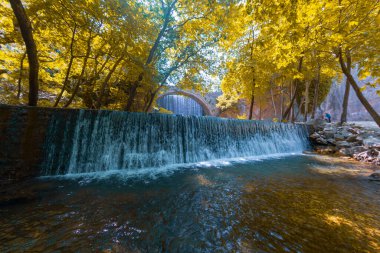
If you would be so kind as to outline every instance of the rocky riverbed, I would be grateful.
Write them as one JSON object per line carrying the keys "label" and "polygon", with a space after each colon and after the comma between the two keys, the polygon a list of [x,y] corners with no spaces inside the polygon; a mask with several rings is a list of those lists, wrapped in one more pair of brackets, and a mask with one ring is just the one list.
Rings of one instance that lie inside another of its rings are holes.
{"label": "rocky riverbed", "polygon": [[[371,122],[359,122],[345,123],[341,125],[337,123],[327,123],[322,120],[316,120],[310,124],[311,130],[310,140],[316,152],[320,154],[348,157],[355,160],[368,163],[375,165],[380,166],[380,128]],[[380,173],[374,173],[370,176],[380,181]]]}
{"label": "rocky riverbed", "polygon": [[[374,166],[369,171],[373,171],[367,175],[371,181],[380,181],[380,167],[378,171],[376,167],[380,166],[380,128],[373,122],[357,122],[345,123],[341,125],[338,123],[328,123],[322,120],[317,120],[309,124],[311,131],[310,140],[313,145],[315,151],[319,154],[345,158],[362,162]],[[365,174],[369,173],[366,169]]]}

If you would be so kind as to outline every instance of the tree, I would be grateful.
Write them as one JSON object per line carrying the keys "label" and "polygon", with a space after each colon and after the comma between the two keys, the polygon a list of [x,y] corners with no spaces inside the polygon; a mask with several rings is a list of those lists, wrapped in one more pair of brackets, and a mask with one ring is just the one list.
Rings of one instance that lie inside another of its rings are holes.
{"label": "tree", "polygon": [[[342,124],[346,122],[347,122],[347,118],[348,104],[350,92],[350,83],[348,78],[346,78],[346,80],[344,96],[342,107],[342,112],[340,122]],[[351,72],[351,63],[349,59],[346,64],[347,70],[347,71]]]}
{"label": "tree", "polygon": [[24,42],[26,47],[26,51],[28,56],[29,68],[29,106],[36,106],[38,101],[39,82],[38,78],[39,70],[39,63],[38,59],[37,48],[33,37],[32,28],[30,21],[20,0],[9,0],[14,13],[17,19]]}
{"label": "tree", "polygon": [[[343,55],[341,48],[340,47],[338,54],[340,64],[343,72],[347,78],[349,83],[350,83],[360,101],[372,117],[379,127],[380,127],[380,116],[367,100],[362,93],[356,81],[351,74],[344,60]],[[347,62],[351,62],[351,56],[349,52],[350,51],[346,51],[346,56]]]}
{"label": "tree", "polygon": [[[234,107],[240,101],[245,101],[247,108],[247,118],[261,118],[265,112],[272,111],[274,116],[286,121],[315,118],[318,106],[327,94],[333,78],[345,76],[344,65],[349,71],[348,60],[352,61],[352,68],[359,68],[359,77],[352,76],[358,89],[377,87],[380,74],[378,51],[380,43],[379,28],[379,1],[351,0],[339,0],[331,1],[309,0],[286,1],[282,0],[221,0],[213,1],[159,0],[147,1],[125,0],[75,0],[71,1],[57,0],[24,0],[24,13],[29,19],[29,31],[33,32],[35,47],[38,51],[40,106],[102,108],[148,112],[154,105],[158,94],[171,86],[205,92],[219,83],[224,94],[219,98],[219,104],[224,111],[229,106]],[[13,27],[13,12],[7,1],[0,0],[0,72],[5,89],[0,98],[11,103],[23,103],[27,69],[34,70],[24,59],[24,55],[31,55],[24,46],[23,39]],[[369,84],[360,83],[368,75],[376,79]]]}

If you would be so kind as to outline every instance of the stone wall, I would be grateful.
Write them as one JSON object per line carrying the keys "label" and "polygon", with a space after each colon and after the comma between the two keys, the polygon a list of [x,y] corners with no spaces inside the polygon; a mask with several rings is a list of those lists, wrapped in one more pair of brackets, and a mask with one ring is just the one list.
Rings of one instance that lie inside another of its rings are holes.
{"label": "stone wall", "polygon": [[59,113],[64,117],[77,112],[78,110],[67,109],[41,108],[14,106],[0,105],[0,186],[12,183],[27,178],[39,175],[40,166],[43,156],[43,148],[45,140],[45,136],[50,119],[53,114]]}

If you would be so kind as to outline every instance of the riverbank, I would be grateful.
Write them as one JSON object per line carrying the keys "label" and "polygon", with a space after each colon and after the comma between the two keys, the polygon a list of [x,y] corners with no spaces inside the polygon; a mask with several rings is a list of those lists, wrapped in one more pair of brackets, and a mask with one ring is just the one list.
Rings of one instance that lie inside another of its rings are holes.
{"label": "riverbank", "polygon": [[[380,165],[380,128],[373,122],[351,122],[341,125],[335,122],[331,123],[327,123],[321,120],[317,120],[310,125],[311,130],[310,139],[316,153],[324,155],[328,155],[338,157],[345,157],[349,159],[375,165],[376,167]],[[373,173],[372,178],[380,180],[380,173]]]}

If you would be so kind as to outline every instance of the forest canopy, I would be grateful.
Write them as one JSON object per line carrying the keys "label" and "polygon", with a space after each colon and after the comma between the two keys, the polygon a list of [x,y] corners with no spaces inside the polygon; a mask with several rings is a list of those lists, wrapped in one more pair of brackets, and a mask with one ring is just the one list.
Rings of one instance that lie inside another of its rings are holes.
{"label": "forest canopy", "polygon": [[[252,119],[253,108],[271,102],[276,117],[282,120],[293,120],[296,112],[314,119],[317,106],[324,100],[334,79],[345,77],[347,87],[352,87],[358,97],[375,121],[380,125],[379,115],[361,93],[365,89],[377,89],[380,84],[380,0],[247,0],[243,1],[235,0],[69,0],[0,0],[0,103],[63,107],[91,108],[96,109],[104,108],[131,111],[149,111],[155,104],[158,95],[171,87],[194,90],[201,93],[219,89],[224,93],[218,98],[218,107],[222,111],[232,107],[240,101],[245,101],[249,109],[247,118]],[[358,69],[358,76],[352,76],[352,68]],[[363,82],[369,75],[372,79],[371,83]]]}

